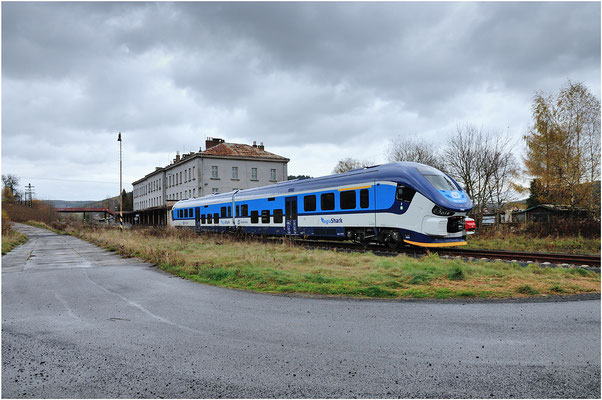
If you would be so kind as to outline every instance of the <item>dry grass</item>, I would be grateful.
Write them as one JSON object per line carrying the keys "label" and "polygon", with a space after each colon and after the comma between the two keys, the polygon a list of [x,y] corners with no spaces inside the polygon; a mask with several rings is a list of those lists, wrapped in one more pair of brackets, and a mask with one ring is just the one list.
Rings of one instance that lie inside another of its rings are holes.
{"label": "dry grass", "polygon": [[580,236],[564,237],[557,237],[553,236],[543,237],[535,237],[531,235],[516,233],[496,231],[484,234],[477,233],[468,237],[468,244],[467,248],[478,249],[519,251],[526,251],[549,252],[579,254],[600,254],[601,243],[600,237],[594,238],[585,238]]}
{"label": "dry grass", "polygon": [[600,292],[600,274],[581,269],[572,270],[543,268],[536,266],[524,268],[517,264],[476,262],[466,263],[456,260],[443,260],[434,255],[416,259],[400,255],[396,257],[379,257],[369,253],[342,253],[320,250],[308,250],[293,246],[289,243],[262,243],[236,240],[228,236],[200,236],[188,231],[149,229],[127,231],[122,233],[114,228],[66,228],[71,233],[122,255],[138,257],[158,265],[162,269],[194,281],[221,286],[266,292],[297,293],[367,297],[389,297],[394,298],[417,297],[439,298],[462,297],[494,297],[498,298]]}
{"label": "dry grass", "polygon": [[12,229],[12,223],[8,217],[8,216],[4,209],[2,212],[2,243],[1,249],[2,255],[4,255],[11,251],[16,247],[21,244],[27,242],[27,237],[19,232]]}

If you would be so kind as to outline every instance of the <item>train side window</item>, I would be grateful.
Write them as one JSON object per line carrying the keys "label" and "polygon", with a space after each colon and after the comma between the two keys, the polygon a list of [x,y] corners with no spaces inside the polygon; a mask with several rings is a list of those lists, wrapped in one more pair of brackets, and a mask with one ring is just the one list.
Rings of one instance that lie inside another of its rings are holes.
{"label": "train side window", "polygon": [[283,221],[283,210],[281,209],[276,209],[273,211],[273,215],[274,223],[282,223]]}
{"label": "train side window", "polygon": [[269,210],[262,210],[261,215],[262,219],[262,223],[270,224],[270,214]]}
{"label": "train side window", "polygon": [[202,214],[201,217],[201,224],[206,224],[206,219],[205,214]]}
{"label": "train side window", "polygon": [[225,207],[221,207],[221,218],[226,218],[227,214],[226,207],[224,206]]}
{"label": "train side window", "polygon": [[179,218],[181,218],[181,219],[185,217],[183,217],[184,213],[183,215],[183,210],[181,210],[183,209],[179,210]]}
{"label": "train side window", "polygon": [[214,223],[217,224],[219,223],[219,219],[220,219],[219,213],[214,213]]}
{"label": "train side window", "polygon": [[325,193],[321,195],[321,209],[324,210],[334,210],[335,206],[335,200],[334,193]]}
{"label": "train side window", "polygon": [[250,215],[251,221],[251,223],[255,223],[254,224],[258,223],[258,220],[259,214],[257,210],[253,210]]}
{"label": "train side window", "polygon": [[315,211],[316,209],[316,196],[314,195],[306,195],[308,196],[304,196],[304,211]]}
{"label": "train side window", "polygon": [[361,189],[360,192],[360,208],[368,208],[369,206],[369,190],[367,189]]}
{"label": "train side window", "polygon": [[212,224],[212,214],[207,214],[207,224]]}
{"label": "train side window", "polygon": [[243,204],[242,206],[241,204],[241,216],[244,217],[248,217],[248,206],[247,204]]}
{"label": "train side window", "polygon": [[236,213],[236,217],[240,217],[240,206],[238,205],[236,205],[236,210],[235,208],[236,212],[235,210]]}
{"label": "train side window", "polygon": [[348,191],[344,191],[340,192],[340,208],[343,209],[355,209],[356,207],[356,194],[355,190],[350,190]]}
{"label": "train side window", "polygon": [[267,201],[275,201],[275,197],[271,197],[267,199],[269,200]]}
{"label": "train side window", "polygon": [[397,187],[396,196],[396,200],[399,200],[405,202],[411,202],[416,192],[414,189],[398,184]]}
{"label": "train side window", "polygon": [[228,211],[227,215],[229,219],[230,218],[232,217],[231,206],[228,206]]}

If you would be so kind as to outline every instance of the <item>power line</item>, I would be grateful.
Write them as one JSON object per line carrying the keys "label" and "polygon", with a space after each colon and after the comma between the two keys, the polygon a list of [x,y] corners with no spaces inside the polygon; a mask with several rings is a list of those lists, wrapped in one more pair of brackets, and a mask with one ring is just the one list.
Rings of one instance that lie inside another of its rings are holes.
{"label": "power line", "polygon": [[49,180],[75,182],[98,183],[109,184],[117,184],[117,182],[97,181],[86,180],[68,179],[52,178],[32,177],[21,177],[27,179]]}

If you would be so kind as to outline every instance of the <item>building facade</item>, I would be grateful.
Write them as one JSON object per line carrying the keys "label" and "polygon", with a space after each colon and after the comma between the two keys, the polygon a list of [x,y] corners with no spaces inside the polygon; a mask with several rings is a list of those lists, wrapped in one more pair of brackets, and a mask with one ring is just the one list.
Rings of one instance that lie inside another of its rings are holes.
{"label": "building facade", "polygon": [[151,173],[132,183],[133,189],[134,211],[171,207],[175,201],[217,193],[223,193],[235,190],[263,186],[282,181],[287,179],[287,164],[289,159],[266,151],[262,143],[258,146],[255,141],[253,145],[226,143],[223,139],[215,138],[208,138],[205,143],[206,147],[205,151],[193,152],[182,155],[178,154],[168,166],[158,167]]}

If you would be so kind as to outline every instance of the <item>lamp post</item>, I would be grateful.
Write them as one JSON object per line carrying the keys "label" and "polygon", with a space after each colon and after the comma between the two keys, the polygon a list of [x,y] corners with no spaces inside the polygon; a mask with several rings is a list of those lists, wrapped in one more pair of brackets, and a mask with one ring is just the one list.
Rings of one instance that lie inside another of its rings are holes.
{"label": "lamp post", "polygon": [[119,132],[117,141],[118,139],[120,150],[120,188],[119,192],[120,208],[119,220],[120,228],[120,232],[124,231],[123,230],[123,221],[122,216],[123,206],[122,201],[123,203],[122,192],[122,144],[121,133]]}

